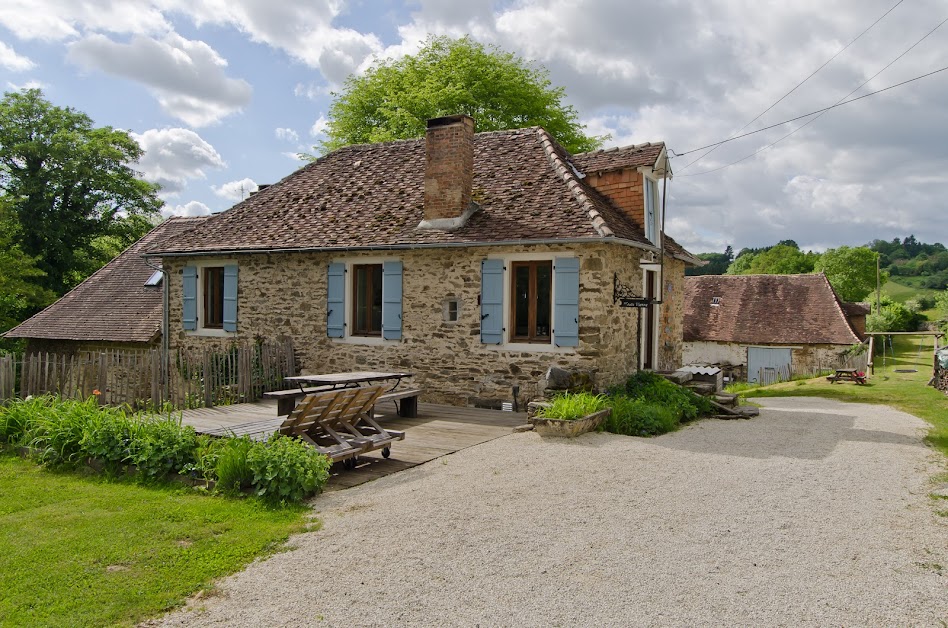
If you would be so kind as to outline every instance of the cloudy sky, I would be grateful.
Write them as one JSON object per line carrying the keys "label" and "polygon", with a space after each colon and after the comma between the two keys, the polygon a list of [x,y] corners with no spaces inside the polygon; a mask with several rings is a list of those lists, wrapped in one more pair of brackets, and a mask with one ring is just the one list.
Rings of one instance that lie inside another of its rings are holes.
{"label": "cloudy sky", "polygon": [[[469,35],[482,42],[496,44],[548,68],[555,84],[563,85],[591,134],[611,134],[610,146],[662,140],[680,154],[734,135],[889,11],[895,9],[830,63],[742,132],[755,130],[837,103],[869,79],[854,97],[948,66],[948,23],[948,4],[939,0],[770,0],[706,0],[650,2],[635,0],[464,0],[348,0],[4,0],[0,5],[0,78],[6,90],[38,85],[52,102],[85,111],[99,124],[130,130],[147,152],[138,167],[148,179],[162,184],[167,214],[195,215],[224,210],[263,183],[275,182],[301,165],[295,156],[321,140],[332,91],[375,59],[415,52],[428,34]],[[704,150],[675,158],[669,191],[667,232],[695,252],[768,245],[787,238],[814,250],[914,234],[922,241],[948,243],[948,70],[827,113],[775,145],[748,157],[807,122],[809,118],[733,141],[692,163]]]}

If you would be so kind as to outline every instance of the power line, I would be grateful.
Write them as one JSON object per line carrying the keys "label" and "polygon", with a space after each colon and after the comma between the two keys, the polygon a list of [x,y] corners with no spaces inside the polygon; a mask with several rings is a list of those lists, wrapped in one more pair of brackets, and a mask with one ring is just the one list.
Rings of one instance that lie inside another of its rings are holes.
{"label": "power line", "polygon": [[[899,0],[873,23],[842,48],[815,70],[772,104],[754,118],[739,129],[736,133],[739,133],[759,119],[804,84],[863,36],[903,2],[905,0]],[[682,172],[708,155],[716,150],[718,146],[715,146],[689,163],[680,170]]]}
{"label": "power line", "polygon": [[946,70],[947,66],[929,73],[864,95],[850,100],[845,100],[899,60],[921,43],[948,21],[947,17],[885,66],[831,106],[785,122],[790,122],[813,115],[814,117],[773,142],[735,161],[713,169],[687,175],[679,175],[685,177],[702,175],[719,171],[742,162],[775,145],[794,134],[818,119],[829,110],[882,92]]}
{"label": "power line", "polygon": [[[671,158],[675,158],[683,156],[709,148],[714,147],[739,139],[765,131],[792,122],[822,113],[881,93],[904,85],[948,70],[948,65],[939,69],[930,72],[872,92],[820,109],[756,130],[720,141],[683,152],[679,153],[675,152]],[[683,176],[696,176],[694,175],[680,175]]]}

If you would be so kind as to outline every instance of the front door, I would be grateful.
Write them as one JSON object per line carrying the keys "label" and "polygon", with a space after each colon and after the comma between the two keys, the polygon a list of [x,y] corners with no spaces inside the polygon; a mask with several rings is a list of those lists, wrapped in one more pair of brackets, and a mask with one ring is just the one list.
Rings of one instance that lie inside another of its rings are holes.
{"label": "front door", "polygon": [[[642,369],[657,370],[657,358],[656,354],[658,317],[658,305],[650,304],[645,308],[644,317],[644,327],[643,342],[644,346],[642,350],[643,360]],[[656,271],[645,271],[645,295],[650,303],[656,299],[656,284],[657,275]]]}
{"label": "front door", "polygon": [[771,384],[780,381],[786,381],[790,379],[792,353],[790,348],[758,347],[749,347],[747,351],[747,362],[748,366],[747,379],[749,383]]}

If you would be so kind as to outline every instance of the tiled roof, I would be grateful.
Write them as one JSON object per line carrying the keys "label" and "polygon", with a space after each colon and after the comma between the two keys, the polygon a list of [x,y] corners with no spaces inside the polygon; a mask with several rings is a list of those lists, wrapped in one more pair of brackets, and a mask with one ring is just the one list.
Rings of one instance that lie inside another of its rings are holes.
{"label": "tiled roof", "polygon": [[572,160],[578,169],[584,172],[603,172],[623,168],[633,168],[654,166],[665,146],[663,142],[657,142],[598,150],[574,155]]}
{"label": "tiled roof", "polygon": [[820,273],[799,275],[713,275],[685,277],[684,340],[765,344],[852,344],[860,341],[845,316],[838,298],[824,275]]}
{"label": "tiled roof", "polygon": [[425,159],[425,140],[410,140],[346,147],[332,152],[220,214],[214,215],[199,227],[165,246],[154,247],[150,253],[201,253],[227,251],[305,249],[366,248],[402,245],[449,245],[534,240],[618,238],[649,246],[641,228],[588,184],[584,183],[569,164],[570,156],[541,127],[475,134],[473,198],[480,208],[463,227],[453,232],[415,229],[423,217],[423,194]]}
{"label": "tiled roof", "polygon": [[155,270],[144,263],[142,253],[152,246],[172,243],[185,232],[202,223],[207,218],[172,218],[159,225],[130,247],[53,304],[6,333],[5,337],[62,340],[128,342],[150,342],[160,333],[162,316],[162,286],[145,287],[145,283]]}

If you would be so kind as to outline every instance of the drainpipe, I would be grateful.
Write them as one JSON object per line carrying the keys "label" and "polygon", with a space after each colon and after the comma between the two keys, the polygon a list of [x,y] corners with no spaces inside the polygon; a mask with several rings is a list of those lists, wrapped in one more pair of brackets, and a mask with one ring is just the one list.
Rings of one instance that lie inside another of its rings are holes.
{"label": "drainpipe", "polygon": [[143,257],[144,263],[151,268],[162,273],[162,316],[161,339],[160,379],[162,390],[162,396],[168,392],[168,380],[170,347],[169,330],[169,314],[170,276],[167,270],[159,266],[153,265],[147,257]]}

